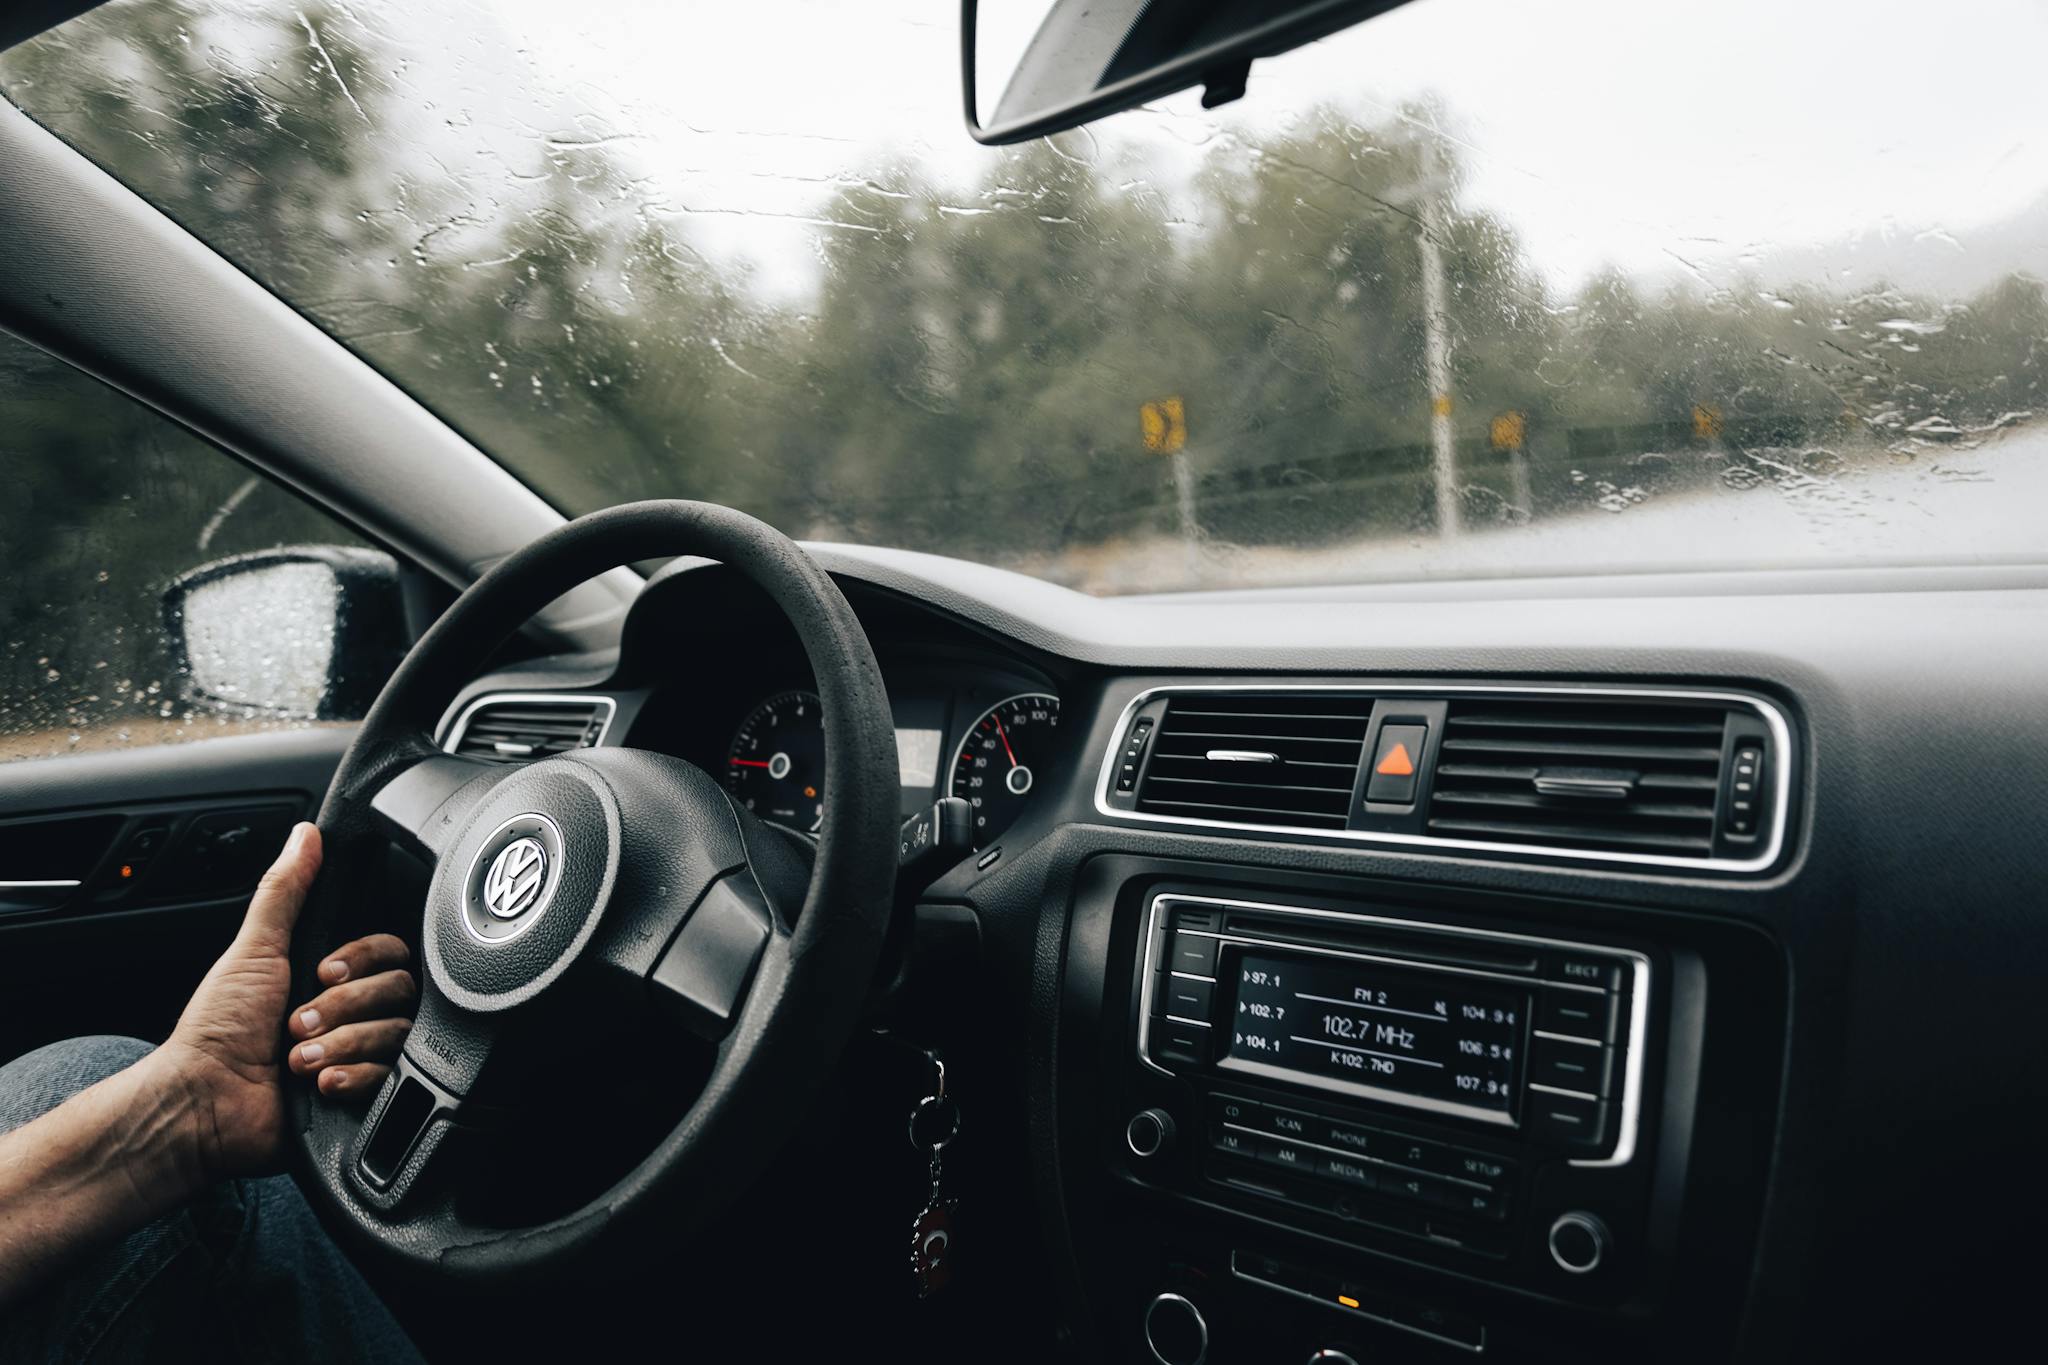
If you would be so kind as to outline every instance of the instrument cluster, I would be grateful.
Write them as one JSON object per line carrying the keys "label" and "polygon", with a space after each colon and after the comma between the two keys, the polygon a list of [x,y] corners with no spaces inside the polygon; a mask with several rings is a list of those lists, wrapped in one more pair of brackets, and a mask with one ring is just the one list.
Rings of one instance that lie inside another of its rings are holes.
{"label": "instrument cluster", "polygon": [[[1042,773],[1058,754],[1060,698],[1048,691],[1016,691],[983,705],[977,689],[969,688],[950,698],[911,690],[896,705],[898,763],[906,813],[930,804],[939,794],[961,797],[972,807],[976,848],[984,848],[1027,809]],[[780,689],[754,703],[739,721],[726,748],[722,770],[727,787],[740,802],[764,820],[807,834],[817,832],[830,796],[819,698],[812,690]],[[948,730],[946,712],[954,712],[966,722]]]}

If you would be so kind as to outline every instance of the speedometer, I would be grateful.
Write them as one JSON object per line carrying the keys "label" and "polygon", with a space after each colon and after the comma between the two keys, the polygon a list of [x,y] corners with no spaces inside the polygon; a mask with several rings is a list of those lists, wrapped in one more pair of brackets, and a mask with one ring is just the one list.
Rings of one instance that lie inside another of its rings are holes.
{"label": "speedometer", "polygon": [[794,690],[771,696],[753,709],[736,731],[729,750],[726,781],[729,790],[747,808],[762,819],[806,833],[816,833],[821,824],[824,799],[824,738],[820,698],[813,692]]}
{"label": "speedometer", "polygon": [[972,829],[976,848],[982,848],[1023,812],[1043,765],[1052,757],[1060,704],[1056,695],[1030,692],[1010,697],[989,708],[965,733],[955,757],[950,794],[967,800],[973,809]]}

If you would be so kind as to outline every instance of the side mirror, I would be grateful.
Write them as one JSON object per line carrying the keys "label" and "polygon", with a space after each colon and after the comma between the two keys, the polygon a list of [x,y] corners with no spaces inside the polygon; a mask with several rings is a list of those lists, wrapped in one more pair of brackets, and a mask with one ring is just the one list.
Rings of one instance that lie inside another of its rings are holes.
{"label": "side mirror", "polygon": [[189,700],[217,708],[249,709],[300,719],[360,719],[409,646],[403,596],[396,562],[381,552],[337,546],[296,546],[236,556],[200,566],[175,579],[163,596],[164,623],[174,663]]}
{"label": "side mirror", "polygon": [[1065,130],[1199,84],[1205,86],[1203,105],[1210,108],[1243,96],[1251,60],[1276,55],[1398,6],[1407,0],[988,0],[962,0],[962,35],[966,117],[971,135],[983,144],[1009,144]]}

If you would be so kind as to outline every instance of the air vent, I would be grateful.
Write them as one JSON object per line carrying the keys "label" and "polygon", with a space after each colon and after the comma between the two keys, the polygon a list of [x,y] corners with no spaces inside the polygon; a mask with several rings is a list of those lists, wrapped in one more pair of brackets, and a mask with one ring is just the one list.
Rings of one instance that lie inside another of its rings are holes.
{"label": "air vent", "polygon": [[1176,693],[1167,703],[1135,801],[1136,811],[1166,817],[1321,830],[1343,830],[1374,700],[1369,695],[1290,693]]}
{"label": "air vent", "polygon": [[526,762],[571,750],[597,745],[610,721],[615,705],[611,698],[573,695],[500,695],[474,702],[457,720],[443,748],[460,756],[512,763]]}
{"label": "air vent", "polygon": [[1704,859],[1714,854],[1716,805],[1729,712],[1723,706],[1639,703],[1616,699],[1540,700],[1467,698],[1450,700],[1426,826],[1428,834],[1441,838]]}

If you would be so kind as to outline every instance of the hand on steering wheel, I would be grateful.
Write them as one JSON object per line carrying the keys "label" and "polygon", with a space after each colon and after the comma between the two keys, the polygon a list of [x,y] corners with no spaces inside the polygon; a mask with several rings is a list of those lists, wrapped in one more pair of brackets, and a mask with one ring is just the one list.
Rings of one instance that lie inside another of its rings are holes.
{"label": "hand on steering wheel", "polygon": [[[887,930],[896,864],[898,786],[892,717],[871,648],[844,596],[809,555],[760,521],[717,505],[672,501],[623,505],[574,521],[509,557],[476,582],[423,637],[386,685],[337,771],[320,816],[328,854],[293,941],[294,984],[319,1014],[323,1047],[352,1047],[370,1035],[331,1028],[322,1000],[352,999],[351,984],[323,977],[345,905],[379,904],[367,887],[392,841],[433,862],[422,927],[419,1015],[367,1115],[302,1082],[290,1091],[295,1169],[308,1193],[363,1239],[421,1272],[493,1277],[534,1269],[587,1249],[626,1217],[659,1204],[672,1233],[708,1216],[758,1172],[793,1129],[854,1029]],[[440,754],[429,735],[474,668],[544,605],[591,576],[619,565],[683,555],[715,558],[755,582],[782,610],[806,650],[820,698],[833,794],[818,832],[815,861],[734,803],[715,779],[674,757],[632,749],[581,750],[513,768]],[[483,1133],[505,1107],[587,1105],[569,1078],[516,1065],[537,1034],[568,1046],[594,1032],[578,1002],[633,1003],[710,1045],[709,1076],[675,1126],[624,1177],[571,1213],[518,1226],[477,1218],[464,1198],[464,1136]]]}
{"label": "hand on steering wheel", "polygon": [[[302,905],[322,867],[323,843],[317,827],[301,822],[259,884],[236,936],[197,988],[157,1058],[195,1098],[204,1122],[199,1141],[203,1167],[217,1177],[274,1170],[286,1133],[284,1082],[278,1066],[278,1026],[290,982],[289,948]],[[406,1034],[415,988],[405,967],[411,956],[402,939],[377,934],[342,945],[319,968],[321,978],[338,984],[288,1015],[287,1027],[294,1036],[322,1041],[301,1043],[286,1055],[291,1072],[314,1079],[322,1093],[368,1099],[390,1071]]]}

